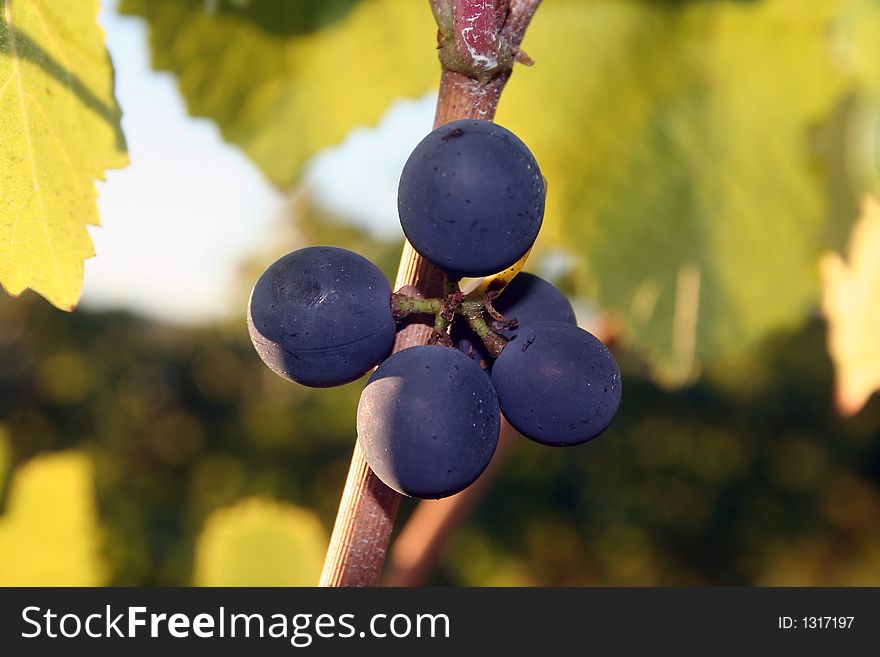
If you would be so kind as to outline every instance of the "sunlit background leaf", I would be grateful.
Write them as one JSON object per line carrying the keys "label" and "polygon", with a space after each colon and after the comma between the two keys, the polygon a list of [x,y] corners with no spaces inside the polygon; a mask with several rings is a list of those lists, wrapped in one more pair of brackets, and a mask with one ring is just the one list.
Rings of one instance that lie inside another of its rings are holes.
{"label": "sunlit background leaf", "polygon": [[852,233],[852,239],[846,262],[836,253],[829,253],[821,260],[824,287],[823,311],[829,323],[829,348],[836,370],[836,400],[841,411],[850,415],[859,411],[875,391],[880,390],[880,296],[880,205],[873,196],[865,196],[862,206],[862,214]]}
{"label": "sunlit background leaf", "polygon": [[4,515],[0,517],[0,586],[95,586],[106,582],[107,570],[101,552],[101,538],[93,493],[93,465],[85,454],[72,451],[37,457],[16,469],[12,476]]}
{"label": "sunlit background leaf", "polygon": [[[423,46],[434,39],[436,28],[427,3],[372,0],[365,2],[278,2],[218,3],[213,10],[201,0],[122,0],[121,11],[144,17],[149,23],[154,68],[174,72],[191,115],[215,119],[225,139],[241,147],[276,185],[294,185],[308,157],[323,147],[339,142],[356,124],[374,124],[392,101],[402,95],[417,96],[436,86],[439,65],[433,48]],[[326,15],[339,15],[339,19],[317,32],[305,28],[320,24]]]}
{"label": "sunlit background leaf", "polygon": [[196,548],[195,584],[202,586],[313,586],[317,584],[327,544],[324,528],[313,513],[295,506],[257,499],[249,499],[233,507],[216,511],[208,518]]}

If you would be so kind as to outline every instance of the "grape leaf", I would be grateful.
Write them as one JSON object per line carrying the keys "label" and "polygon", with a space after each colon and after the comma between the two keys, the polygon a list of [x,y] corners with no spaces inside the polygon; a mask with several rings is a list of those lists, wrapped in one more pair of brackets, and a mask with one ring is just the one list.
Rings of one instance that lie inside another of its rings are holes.
{"label": "grape leaf", "polygon": [[402,95],[416,96],[435,86],[439,67],[432,44],[437,31],[427,2],[400,2],[396,0],[371,0],[357,3],[346,12],[335,11],[341,18],[314,34],[303,27],[320,23],[307,13],[327,10],[318,2],[279,3],[263,0],[243,4],[234,11],[210,11],[202,0],[123,0],[120,11],[144,17],[149,22],[153,67],[174,72],[191,115],[215,119],[225,139],[240,146],[275,184],[284,187],[294,183],[305,161],[321,148],[339,141],[358,123],[374,124],[394,99]]}
{"label": "grape leaf", "polygon": [[96,18],[99,3],[95,0],[72,3],[0,0],[0,284],[13,296],[31,287],[57,307],[70,311],[78,301],[82,289],[83,260],[95,254],[85,225],[98,225],[94,180],[103,179],[106,168],[122,167],[128,162],[120,124],[120,112],[113,94],[113,71]]}
{"label": "grape leaf", "polygon": [[327,542],[325,532],[317,517],[307,510],[289,504],[254,498],[239,503],[233,507],[216,511],[208,518],[196,548],[195,584],[200,586],[317,586]]}
{"label": "grape leaf", "polygon": [[[534,152],[549,182],[546,220],[534,256],[558,247],[576,256],[579,291],[620,317],[624,339],[642,349],[660,381],[679,385],[697,373],[701,362],[735,356],[774,332],[797,326],[818,302],[817,261],[834,223],[849,220],[829,211],[825,173],[812,143],[814,132],[845,98],[876,79],[873,30],[880,7],[864,0],[765,0],[761,2],[717,1],[558,0],[541,4],[522,46],[537,63],[533,68],[518,67],[502,97],[497,120],[521,136]],[[148,18],[156,68],[175,72],[192,113],[216,119],[226,139],[241,145],[270,178],[282,186],[294,183],[306,156],[340,139],[353,125],[373,122],[394,97],[416,95],[438,80],[428,3],[364,0],[333,24],[309,35],[281,35],[228,16],[208,16],[199,2],[125,0],[124,9]]]}
{"label": "grape leaf", "polygon": [[84,454],[71,451],[33,458],[13,471],[5,516],[0,516],[0,586],[99,586],[105,581],[106,567],[100,555],[100,535],[94,499],[92,463]]}
{"label": "grape leaf", "polygon": [[[817,301],[816,262],[827,230],[823,178],[811,149],[810,134],[853,84],[848,71],[836,68],[825,35],[841,4],[835,1],[770,0],[758,3],[719,2],[715,3],[558,3],[555,11],[541,9],[523,44],[539,65],[519,74],[503,99],[499,120],[510,122],[533,148],[550,183],[545,243],[568,247],[581,256],[580,288],[621,317],[625,338],[646,350],[661,381],[678,385],[697,372],[700,361],[738,354],[771,333],[799,325]],[[576,90],[558,92],[572,61],[592,63],[579,71]],[[523,114],[530,97],[551,98],[528,122]],[[566,43],[566,61],[552,55],[558,42]]]}
{"label": "grape leaf", "polygon": [[880,201],[871,196],[864,196],[861,215],[852,232],[847,263],[837,252],[826,253],[821,262],[823,285],[823,312],[829,324],[828,344],[836,375],[836,404],[842,414],[853,415],[863,407],[873,392],[880,390],[880,285],[880,260],[877,256],[880,251]]}

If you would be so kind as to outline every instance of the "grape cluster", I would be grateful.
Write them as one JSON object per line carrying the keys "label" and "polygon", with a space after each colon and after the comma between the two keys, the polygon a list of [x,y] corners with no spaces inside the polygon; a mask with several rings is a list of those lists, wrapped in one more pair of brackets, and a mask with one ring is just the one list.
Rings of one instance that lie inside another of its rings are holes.
{"label": "grape cluster", "polygon": [[[480,120],[463,120],[444,125],[430,133],[412,152],[400,179],[398,205],[402,229],[415,250],[448,276],[442,298],[421,299],[394,292],[376,267],[359,255],[341,248],[324,246],[299,249],[274,262],[255,283],[248,309],[248,329],[257,353],[272,370],[289,380],[315,387],[341,385],[362,376],[378,364],[363,390],[357,412],[358,440],[371,470],[390,488],[412,497],[439,498],[459,492],[476,480],[489,463],[498,443],[501,414],[524,436],[542,444],[560,446],[581,444],[600,434],[613,419],[621,400],[621,376],[611,353],[595,336],[578,327],[572,305],[554,285],[532,274],[519,273],[505,286],[503,277],[490,275],[520,266],[535,241],[543,219],[545,183],[534,157],[518,138],[500,125]],[[392,353],[396,322],[425,312],[436,316],[431,344]],[[456,283],[461,277],[488,277],[475,293],[463,294]]]}

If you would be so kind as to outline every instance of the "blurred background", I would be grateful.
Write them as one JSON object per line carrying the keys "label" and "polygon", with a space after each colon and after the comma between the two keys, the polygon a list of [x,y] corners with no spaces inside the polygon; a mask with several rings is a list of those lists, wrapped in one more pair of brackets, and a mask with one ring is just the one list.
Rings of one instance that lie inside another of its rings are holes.
{"label": "blurred background", "polygon": [[[390,581],[453,585],[880,585],[880,405],[874,392],[880,385],[880,5],[876,0],[544,0],[522,44],[536,66],[515,68],[496,117],[532,148],[550,186],[544,226],[527,269],[552,280],[573,299],[580,322],[610,342],[624,375],[624,402],[613,426],[582,447],[554,450],[514,437],[483,484],[460,508],[441,545],[430,543],[444,512],[429,502],[407,528],[417,503],[405,499],[397,522],[408,543],[437,553],[419,573],[411,572],[413,554],[392,553]],[[429,3],[391,0],[126,0],[103,3],[100,16],[113,62],[131,165],[98,184],[102,228],[91,230],[98,256],[86,263],[84,301],[74,313],[62,313],[32,293],[0,302],[0,584],[49,585],[316,584],[354,443],[355,410],[363,382],[315,391],[280,380],[260,363],[246,335],[244,312],[251,284],[276,257],[307,244],[337,244],[368,256],[393,280],[403,241],[396,214],[396,183],[407,154],[431,128],[439,70]]]}

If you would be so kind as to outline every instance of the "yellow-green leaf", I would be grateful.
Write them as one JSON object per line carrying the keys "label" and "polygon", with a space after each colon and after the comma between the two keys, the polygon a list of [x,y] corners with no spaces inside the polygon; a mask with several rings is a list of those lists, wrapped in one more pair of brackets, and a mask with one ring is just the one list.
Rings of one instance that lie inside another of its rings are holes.
{"label": "yellow-green leaf", "polygon": [[13,471],[5,514],[0,517],[0,586],[99,586],[105,581],[106,568],[100,555],[100,535],[94,498],[92,465],[88,457],[81,453],[71,451],[32,459]]}
{"label": "yellow-green leaf", "polygon": [[196,547],[195,584],[200,586],[317,586],[327,542],[325,530],[314,513],[289,504],[254,498],[239,503],[232,507],[214,512],[207,520]]}
{"label": "yellow-green leaf", "polygon": [[852,415],[859,411],[875,391],[880,390],[880,256],[880,201],[867,195],[863,201],[861,215],[852,232],[847,263],[836,251],[827,254],[822,258],[823,300],[823,312],[828,322],[828,347],[835,367],[836,383],[836,402],[841,414]]}
{"label": "yellow-green leaf", "polygon": [[58,307],[69,311],[77,304],[82,288],[83,260],[95,254],[86,225],[98,225],[95,180],[104,178],[105,169],[124,166],[127,159],[120,123],[120,112],[113,94],[113,69],[103,42],[103,34],[96,21],[98,0],[83,0],[75,2],[24,0],[0,0],[0,284],[13,296],[30,287]]}
{"label": "yellow-green leaf", "polygon": [[174,71],[191,115],[215,119],[225,139],[240,146],[275,184],[286,187],[294,183],[305,161],[322,147],[340,141],[355,124],[373,124],[396,97],[420,95],[435,85],[440,70],[433,44],[437,34],[428,1],[368,0],[353,5],[347,12],[334,11],[340,18],[315,33],[302,27],[321,23],[307,18],[315,12],[326,11],[323,1],[220,3],[213,9],[202,0],[123,0],[121,11],[142,16],[149,22],[153,64],[156,69]]}
{"label": "yellow-green leaf", "polygon": [[[826,118],[853,83],[848,72],[836,67],[826,34],[841,5],[835,0],[766,0],[762,2],[559,2],[541,7],[523,45],[539,64],[516,74],[502,101],[498,120],[509,123],[534,150],[550,183],[544,242],[566,248],[581,256],[580,289],[621,316],[625,339],[644,349],[661,380],[678,384],[699,370],[699,362],[744,351],[772,332],[798,326],[818,300],[816,266],[827,224],[823,176],[810,149],[811,131]],[[572,77],[571,62],[581,62],[572,89],[564,83]],[[551,99],[537,108],[533,99]]]}

